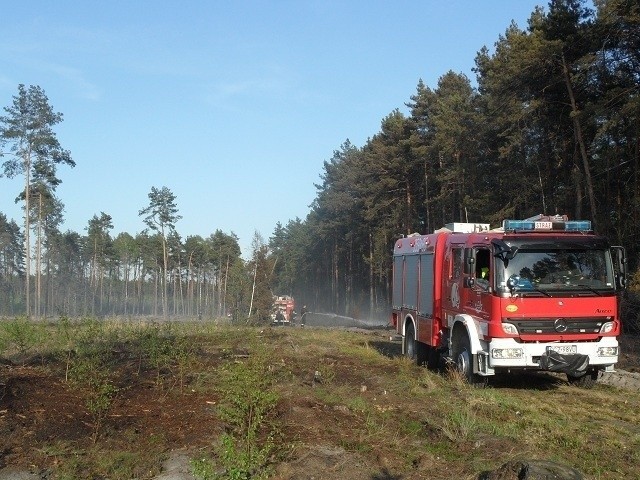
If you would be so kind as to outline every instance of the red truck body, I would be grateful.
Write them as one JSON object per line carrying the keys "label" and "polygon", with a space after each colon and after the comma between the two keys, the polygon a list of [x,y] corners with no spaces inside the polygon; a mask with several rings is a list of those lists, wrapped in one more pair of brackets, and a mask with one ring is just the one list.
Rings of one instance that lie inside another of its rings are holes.
{"label": "red truck body", "polygon": [[432,367],[441,364],[442,357],[454,363],[471,383],[482,383],[490,376],[503,372],[530,369],[566,372],[570,381],[590,386],[597,380],[599,370],[612,371],[619,354],[617,337],[621,332],[618,295],[624,286],[626,258],[622,247],[611,247],[605,239],[590,232],[590,221],[568,221],[566,217],[546,217],[541,215],[524,221],[505,221],[502,228],[491,230],[488,224],[456,223],[429,235],[414,235],[397,240],[394,245],[392,311],[392,322],[403,337],[404,353]]}

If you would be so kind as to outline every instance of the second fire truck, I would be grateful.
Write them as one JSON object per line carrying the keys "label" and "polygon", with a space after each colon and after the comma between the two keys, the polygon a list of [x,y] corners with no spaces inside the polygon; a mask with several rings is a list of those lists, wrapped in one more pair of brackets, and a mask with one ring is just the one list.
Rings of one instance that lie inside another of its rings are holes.
{"label": "second fire truck", "polygon": [[619,295],[625,284],[626,261],[624,248],[610,246],[606,239],[592,233],[590,221],[569,221],[566,216],[538,216],[525,220],[505,220],[501,228],[491,230],[489,224],[453,223],[430,235],[413,235],[397,240],[394,246],[393,268],[392,321],[403,340],[405,354],[434,368],[445,358],[455,365],[468,382],[482,386],[490,376],[510,371],[541,370],[565,372],[570,382],[588,387],[595,383],[600,371],[612,371],[619,355],[617,336],[622,332],[619,311]]}
{"label": "second fire truck", "polygon": [[295,302],[294,298],[288,295],[282,295],[278,296],[274,296],[271,317],[273,325],[290,325],[295,319]]}

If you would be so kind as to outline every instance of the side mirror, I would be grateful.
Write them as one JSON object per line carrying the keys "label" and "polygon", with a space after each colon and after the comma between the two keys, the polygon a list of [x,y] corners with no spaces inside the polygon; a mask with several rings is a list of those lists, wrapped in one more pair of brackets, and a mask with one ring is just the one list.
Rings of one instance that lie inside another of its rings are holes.
{"label": "side mirror", "polygon": [[621,289],[626,289],[627,264],[626,252],[623,246],[612,246],[611,249],[613,256],[616,281],[616,285]]}
{"label": "side mirror", "polygon": [[494,256],[501,259],[505,264],[510,260],[514,258],[518,251],[518,247],[510,246],[502,240],[498,239],[493,239],[491,242],[494,247]]}
{"label": "side mirror", "polygon": [[475,252],[473,248],[465,248],[464,257],[464,274],[471,274],[474,272],[475,258]]}

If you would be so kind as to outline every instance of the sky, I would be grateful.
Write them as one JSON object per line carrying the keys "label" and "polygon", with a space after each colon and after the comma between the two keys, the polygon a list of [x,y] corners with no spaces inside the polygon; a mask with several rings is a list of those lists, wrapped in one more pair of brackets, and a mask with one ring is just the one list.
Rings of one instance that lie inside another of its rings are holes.
{"label": "sky", "polygon": [[[248,258],[256,231],[267,243],[277,224],[306,218],[320,182],[324,164],[347,138],[358,148],[379,131],[382,119],[396,109],[408,114],[406,106],[420,81],[435,89],[439,78],[449,71],[465,74],[475,83],[474,58],[483,45],[491,49],[513,21],[523,29],[537,4],[546,7],[546,0],[380,0],[164,1],[111,0],[107,1],[36,0],[23,2],[7,2],[0,9],[3,20],[0,30],[0,107],[11,106],[19,84],[41,86],[55,112],[61,112],[65,120],[53,128],[62,147],[70,151],[76,167],[60,166],[57,172],[62,182],[56,193],[65,206],[63,229],[85,235],[89,219],[104,212],[113,218],[112,238],[124,231],[134,235],[146,228],[139,211],[148,206],[151,188],[168,187],[175,196],[180,218],[175,227],[183,240],[192,235],[208,236],[218,230],[237,235],[244,255]],[[0,178],[0,212],[23,225],[21,205],[13,202],[23,186],[23,177]]]}

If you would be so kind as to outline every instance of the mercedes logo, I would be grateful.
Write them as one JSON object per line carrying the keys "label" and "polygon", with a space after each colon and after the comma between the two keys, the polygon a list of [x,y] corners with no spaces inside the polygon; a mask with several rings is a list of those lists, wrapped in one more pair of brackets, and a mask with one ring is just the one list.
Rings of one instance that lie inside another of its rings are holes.
{"label": "mercedes logo", "polygon": [[563,333],[567,331],[568,327],[566,322],[563,318],[559,318],[554,321],[554,327],[555,331],[559,333]]}

